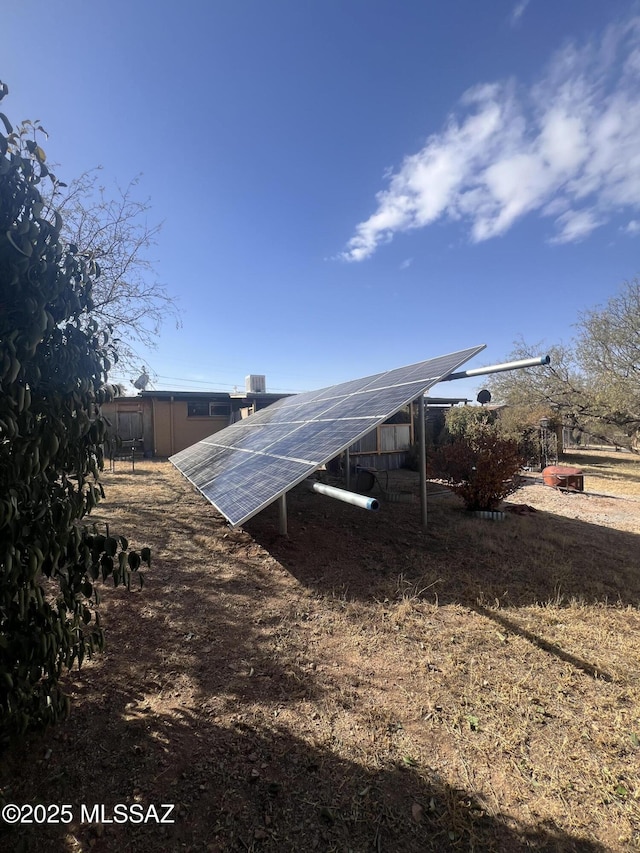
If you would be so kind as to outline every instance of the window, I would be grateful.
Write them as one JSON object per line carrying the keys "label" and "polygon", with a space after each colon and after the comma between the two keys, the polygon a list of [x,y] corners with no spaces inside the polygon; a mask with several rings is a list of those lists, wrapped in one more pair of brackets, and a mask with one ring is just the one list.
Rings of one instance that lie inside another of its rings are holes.
{"label": "window", "polygon": [[215,403],[211,402],[213,403],[209,403],[209,417],[224,417],[228,418],[230,414],[230,403]]}
{"label": "window", "polygon": [[220,417],[229,418],[231,409],[230,403],[224,402],[212,402],[208,400],[192,400],[187,403],[187,413],[188,417]]}
{"label": "window", "polygon": [[204,401],[199,401],[195,402],[188,402],[188,417],[207,417],[209,413],[209,406],[208,402]]}

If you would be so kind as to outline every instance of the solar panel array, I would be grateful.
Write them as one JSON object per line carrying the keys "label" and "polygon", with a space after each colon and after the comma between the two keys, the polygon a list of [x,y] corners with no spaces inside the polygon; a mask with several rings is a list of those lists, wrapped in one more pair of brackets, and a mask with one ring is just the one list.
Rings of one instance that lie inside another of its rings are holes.
{"label": "solar panel array", "polygon": [[419,363],[321,389],[284,398],[174,455],[169,459],[227,519],[233,527],[240,525],[306,478],[318,468],[336,456],[454,371],[485,347],[481,345]]}

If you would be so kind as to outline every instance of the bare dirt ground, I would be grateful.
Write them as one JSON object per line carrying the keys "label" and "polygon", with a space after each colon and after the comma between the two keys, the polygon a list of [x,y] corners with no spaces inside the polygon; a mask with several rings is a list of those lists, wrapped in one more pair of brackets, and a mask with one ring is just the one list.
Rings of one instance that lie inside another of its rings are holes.
{"label": "bare dirt ground", "polygon": [[[71,823],[0,829],[0,849],[69,851],[390,851],[640,851],[640,463],[581,455],[588,491],[618,495],[566,494],[529,482],[510,498],[506,521],[493,522],[467,517],[454,495],[431,496],[428,532],[420,530],[416,474],[397,471],[390,486],[398,498],[373,514],[297,489],[289,495],[289,537],[278,536],[275,506],[234,532],[168,463],[150,461],[103,476],[107,497],[95,518],[154,552],[143,590],[104,589],[101,609],[108,650],[66,678],[73,711],[67,724],[15,745],[0,767],[0,789],[6,803],[70,804]],[[115,804],[174,805],[171,824],[110,822]],[[105,804],[105,820],[83,821],[82,805]]]}

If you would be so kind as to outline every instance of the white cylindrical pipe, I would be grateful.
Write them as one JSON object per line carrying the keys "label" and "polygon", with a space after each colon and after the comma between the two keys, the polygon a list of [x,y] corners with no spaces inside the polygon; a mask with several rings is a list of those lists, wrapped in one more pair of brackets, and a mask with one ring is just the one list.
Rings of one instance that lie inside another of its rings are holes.
{"label": "white cylindrical pipe", "polygon": [[453,373],[445,377],[442,381],[446,381],[458,379],[462,379],[519,369],[540,366],[544,366],[550,364],[550,356],[546,355],[538,357],[509,362]]}
{"label": "white cylindrical pipe", "polygon": [[337,499],[349,504],[371,511],[375,511],[379,510],[379,501],[374,498],[361,495],[314,481],[308,481],[308,485],[311,490],[317,493]]}

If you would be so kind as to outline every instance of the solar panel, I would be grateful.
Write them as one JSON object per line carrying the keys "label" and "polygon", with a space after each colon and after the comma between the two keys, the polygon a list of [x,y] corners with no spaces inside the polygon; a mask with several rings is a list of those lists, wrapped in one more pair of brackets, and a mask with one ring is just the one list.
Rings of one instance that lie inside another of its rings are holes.
{"label": "solar panel", "polygon": [[170,462],[225,516],[232,526],[239,526],[303,480],[319,467],[336,456],[443,379],[482,350],[485,345],[480,345],[444,356],[329,387],[284,398],[170,457]]}

